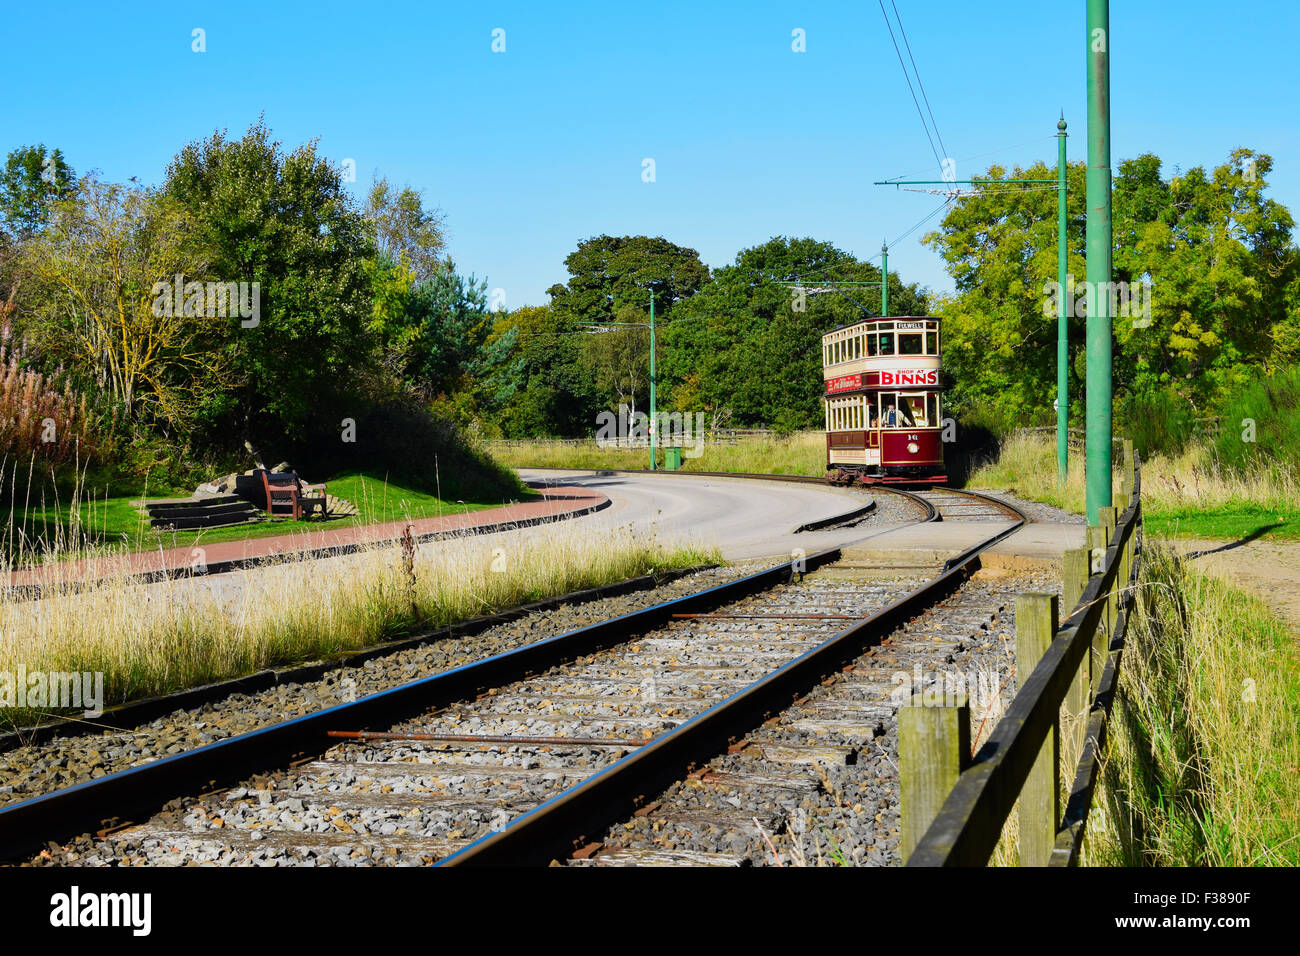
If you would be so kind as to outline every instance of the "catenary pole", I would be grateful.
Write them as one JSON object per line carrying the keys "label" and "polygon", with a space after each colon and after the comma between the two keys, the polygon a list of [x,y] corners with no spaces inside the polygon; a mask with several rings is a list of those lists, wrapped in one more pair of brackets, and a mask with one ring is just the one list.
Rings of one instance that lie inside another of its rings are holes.
{"label": "catenary pole", "polygon": [[1112,505],[1111,455],[1112,429],[1112,276],[1109,55],[1109,0],[1087,0],[1087,66],[1088,152],[1086,183],[1086,266],[1088,297],[1086,328],[1086,514],[1089,525],[1099,524],[1099,509]]}

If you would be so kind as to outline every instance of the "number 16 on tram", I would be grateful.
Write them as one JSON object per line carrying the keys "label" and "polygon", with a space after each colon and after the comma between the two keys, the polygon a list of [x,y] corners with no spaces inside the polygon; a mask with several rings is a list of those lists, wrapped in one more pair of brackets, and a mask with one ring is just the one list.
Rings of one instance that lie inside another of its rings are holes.
{"label": "number 16 on tram", "polygon": [[937,317],[874,317],[827,332],[822,338],[827,469],[831,478],[840,482],[941,484],[946,482],[942,437],[940,321]]}

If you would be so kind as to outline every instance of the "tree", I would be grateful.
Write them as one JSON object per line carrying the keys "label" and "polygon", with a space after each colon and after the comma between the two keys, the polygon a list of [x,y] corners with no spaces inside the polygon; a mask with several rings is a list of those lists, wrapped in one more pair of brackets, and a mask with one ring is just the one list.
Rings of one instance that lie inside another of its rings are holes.
{"label": "tree", "polygon": [[[766,243],[740,251],[733,265],[716,269],[710,282],[682,307],[690,315],[672,317],[662,330],[661,378],[670,402],[683,411],[729,408],[740,425],[781,424],[786,427],[817,427],[821,422],[822,375],[820,337],[829,329],[878,313],[879,289],[848,289],[812,294],[806,290],[830,287],[830,280],[880,282],[880,270],[829,243],[808,238],[775,237]],[[925,313],[925,298],[915,285],[904,285],[896,274],[890,274],[890,311],[896,314]],[[806,281],[804,297],[782,283]]]}
{"label": "tree", "polygon": [[0,174],[0,225],[12,240],[23,240],[29,238],[41,229],[50,217],[54,204],[75,194],[77,183],[74,171],[66,163],[60,150],[49,151],[43,144],[11,150]]}
{"label": "tree", "polygon": [[[1122,284],[1136,310],[1113,316],[1115,396],[1118,406],[1131,421],[1156,405],[1203,409],[1260,369],[1281,364],[1291,348],[1282,318],[1287,314],[1286,284],[1295,274],[1295,251],[1290,241],[1293,223],[1288,210],[1263,195],[1272,158],[1241,148],[1209,175],[1200,166],[1166,180],[1158,157],[1147,153],[1121,163],[1113,185],[1114,281]],[[945,257],[957,294],[944,302],[945,366],[953,376],[958,409],[988,408],[1005,421],[1054,421],[1057,321],[1047,283],[1056,281],[1056,199],[1054,189],[996,187],[956,201],[940,228],[922,239]],[[1079,284],[1085,280],[1085,164],[1068,167],[1068,269]],[[1086,304],[1078,288],[1071,295],[1071,392],[1074,411],[1081,415]],[[1051,178],[1053,170],[1041,163],[1011,172],[1013,177]],[[1001,179],[1006,170],[993,165],[987,175]]]}
{"label": "tree", "polygon": [[398,189],[391,186],[386,178],[376,178],[368,194],[365,215],[373,231],[378,251],[409,269],[416,279],[426,279],[434,275],[440,266],[440,257],[445,247],[444,217],[440,210],[424,210],[421,193],[407,187]]}
{"label": "tree", "polygon": [[648,312],[650,293],[654,292],[657,314],[668,315],[677,302],[694,294],[709,278],[708,268],[701,262],[696,250],[678,246],[660,237],[633,236],[613,237],[603,235],[580,242],[577,250],[564,260],[571,277],[567,284],[557,284],[548,290],[554,308],[569,317],[586,322],[610,321],[624,306],[633,305]]}
{"label": "tree", "polygon": [[648,318],[637,306],[628,304],[622,307],[615,316],[616,325],[606,331],[587,335],[582,354],[583,365],[598,393],[610,397],[611,404],[626,405],[635,410],[641,397],[648,406],[649,366],[649,329],[640,327]]}
{"label": "tree", "polygon": [[584,335],[574,320],[550,306],[525,307],[495,316],[489,346],[507,339],[511,341],[510,364],[506,373],[513,385],[512,392],[501,401],[492,417],[506,437],[564,436],[569,437],[593,434],[596,412],[607,406],[607,398],[599,395],[584,359],[585,349],[591,337]]}
{"label": "tree", "polygon": [[140,189],[102,184],[87,177],[76,197],[56,202],[50,224],[23,245],[24,268],[39,287],[38,306],[28,318],[28,332],[41,353],[65,363],[85,380],[110,393],[132,423],[153,422],[184,433],[196,406],[229,380],[224,355],[214,348],[219,320],[159,306],[155,282],[178,275],[200,276],[207,266],[204,252],[193,240],[194,230],[185,209],[173,200]]}
{"label": "tree", "polygon": [[211,272],[218,280],[259,282],[261,295],[260,320],[256,326],[239,327],[222,342],[224,351],[239,380],[202,410],[207,433],[235,448],[245,436],[277,441],[338,432],[340,417],[355,416],[363,377],[374,364],[374,343],[366,328],[371,318],[371,279],[365,264],[376,255],[367,222],[343,189],[338,168],[317,154],[314,140],[286,154],[259,119],[239,140],[229,140],[223,130],[183,147],[168,168],[165,192],[188,210],[202,242],[212,250]]}

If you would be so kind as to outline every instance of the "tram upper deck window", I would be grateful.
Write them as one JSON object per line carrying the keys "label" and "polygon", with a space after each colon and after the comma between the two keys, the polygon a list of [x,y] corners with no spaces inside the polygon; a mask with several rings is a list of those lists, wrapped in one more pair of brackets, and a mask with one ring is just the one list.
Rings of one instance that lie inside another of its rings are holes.
{"label": "tram upper deck window", "polygon": [[894,333],[890,332],[885,332],[879,334],[879,354],[884,355],[894,355]]}
{"label": "tram upper deck window", "polygon": [[918,355],[922,354],[923,344],[922,333],[918,332],[899,332],[898,337],[899,355]]}
{"label": "tram upper deck window", "polygon": [[938,355],[938,339],[937,332],[933,329],[925,333],[926,343],[926,355]]}

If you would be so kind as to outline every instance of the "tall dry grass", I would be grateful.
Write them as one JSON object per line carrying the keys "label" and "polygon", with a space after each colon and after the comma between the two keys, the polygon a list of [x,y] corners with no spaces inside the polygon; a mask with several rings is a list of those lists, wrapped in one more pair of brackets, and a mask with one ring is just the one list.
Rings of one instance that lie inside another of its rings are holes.
{"label": "tall dry grass", "polygon": [[[400,544],[376,546],[356,554],[318,561],[295,559],[243,573],[142,585],[120,579],[74,594],[22,602],[12,592],[0,594],[0,670],[103,672],[106,705],[246,674],[268,667],[314,660],[531,601],[663,570],[720,560],[715,551],[622,529],[593,529],[562,523],[481,538],[448,539],[416,547],[411,562],[412,582]],[[31,722],[40,714],[8,712],[0,721]]]}
{"label": "tall dry grass", "polygon": [[106,461],[111,450],[111,429],[101,427],[85,396],[74,391],[69,384],[25,367],[22,349],[12,343],[8,325],[0,328],[0,451],[8,463],[32,461],[32,477],[46,478],[51,469],[77,468],[92,458]]}
{"label": "tall dry grass", "polygon": [[[1146,511],[1269,505],[1300,508],[1300,484],[1283,465],[1271,461],[1249,475],[1221,467],[1208,447],[1194,443],[1175,456],[1155,456],[1142,464],[1142,502]],[[998,455],[973,470],[967,485],[1000,489],[1028,499],[1044,502],[1074,513],[1083,513],[1085,500],[1085,459],[1081,450],[1070,451],[1068,478],[1063,487],[1058,485],[1055,438],[1047,435],[1012,435],[1002,442]]]}

